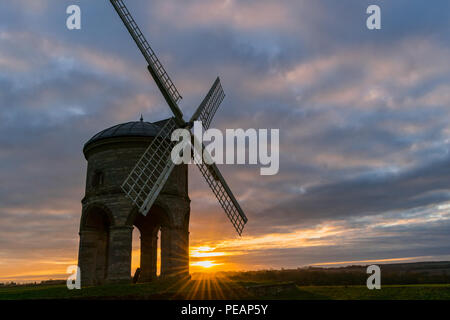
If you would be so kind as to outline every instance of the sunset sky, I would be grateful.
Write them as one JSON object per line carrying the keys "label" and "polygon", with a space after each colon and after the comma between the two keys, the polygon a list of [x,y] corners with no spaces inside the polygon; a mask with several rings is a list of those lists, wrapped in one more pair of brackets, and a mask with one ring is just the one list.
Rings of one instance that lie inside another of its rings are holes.
{"label": "sunset sky", "polygon": [[[239,238],[196,168],[190,168],[191,221],[190,225],[191,271],[220,270],[255,270],[267,268],[295,268],[308,265],[334,265],[441,260],[450,260],[450,2],[446,0],[422,1],[336,0],[127,0],[129,8],[184,98],[179,105],[188,119],[219,74],[227,95],[212,124],[216,128],[280,128],[280,172],[274,176],[261,176],[258,165],[220,165],[221,170],[250,220]],[[145,62],[108,0],[16,0],[0,2],[0,282],[64,278],[67,266],[77,263],[79,223],[87,164],[82,153],[83,144],[99,131],[119,123],[138,120],[142,112],[145,121],[156,121],[170,116],[170,111],[147,71]],[[77,3],[82,9],[82,30],[69,32],[66,27],[66,7]],[[366,28],[366,7],[376,3],[382,8],[382,30],[370,31]]]}

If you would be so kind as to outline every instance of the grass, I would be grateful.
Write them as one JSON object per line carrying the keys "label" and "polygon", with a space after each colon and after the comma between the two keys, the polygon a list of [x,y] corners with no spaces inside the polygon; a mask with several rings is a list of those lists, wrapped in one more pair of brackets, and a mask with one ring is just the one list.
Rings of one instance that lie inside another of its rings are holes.
{"label": "grass", "polygon": [[[280,294],[276,299],[297,300],[450,300],[450,284],[434,285],[422,284],[424,285],[396,285],[382,286],[381,290],[370,290],[365,286],[312,286],[298,287],[294,290]],[[271,299],[275,297],[267,297]]]}
{"label": "grass", "polygon": [[26,287],[24,286],[0,288],[0,300],[45,299],[157,299],[269,299],[292,300],[450,300],[450,284],[434,285],[396,285],[382,286],[382,290],[369,290],[364,286],[297,286],[292,284],[280,292],[276,292],[271,289],[261,294],[255,294],[249,287],[268,283],[247,283],[212,279],[214,280],[195,280],[179,282],[171,281],[157,281],[153,283],[143,284],[108,285],[95,287],[88,287],[81,290],[69,290],[63,285],[33,286]]}

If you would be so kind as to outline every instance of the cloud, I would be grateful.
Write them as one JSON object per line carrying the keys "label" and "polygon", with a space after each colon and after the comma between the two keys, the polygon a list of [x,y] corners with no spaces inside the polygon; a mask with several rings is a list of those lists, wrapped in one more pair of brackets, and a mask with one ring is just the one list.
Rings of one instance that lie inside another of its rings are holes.
{"label": "cloud", "polygon": [[[286,29],[294,24],[294,18],[291,14],[288,7],[267,0],[259,1],[255,1],[215,0],[206,2],[195,0],[192,0],[183,2],[183,5],[175,1],[156,1],[156,7],[161,19],[169,20],[176,24],[179,28],[194,27],[210,27],[220,25],[226,25],[241,30],[250,30],[261,31],[261,29],[280,28]],[[173,17],[178,17],[174,21]]]}
{"label": "cloud", "polygon": [[267,225],[274,220],[273,212],[277,212],[276,219],[279,224],[282,219],[285,225],[293,225],[297,222],[303,224],[329,219],[345,219],[356,216],[367,216],[380,214],[391,211],[401,211],[450,200],[450,184],[448,178],[450,174],[450,157],[445,160],[412,170],[395,174],[386,174],[374,172],[365,176],[343,181],[313,187],[285,202],[275,206],[258,216],[258,220],[268,220]]}

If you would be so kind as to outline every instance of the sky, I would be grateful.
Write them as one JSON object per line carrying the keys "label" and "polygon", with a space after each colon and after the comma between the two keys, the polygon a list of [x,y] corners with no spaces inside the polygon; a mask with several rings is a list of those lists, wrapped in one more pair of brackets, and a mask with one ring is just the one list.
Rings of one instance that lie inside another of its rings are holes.
{"label": "sky", "polygon": [[[179,106],[189,118],[218,75],[227,95],[211,125],[219,129],[235,128],[280,129],[280,172],[273,176],[261,176],[257,165],[220,165],[221,170],[249,219],[242,237],[238,237],[195,167],[189,168],[191,267],[191,271],[214,270],[256,270],[274,268],[295,268],[310,265],[333,266],[337,265],[440,260],[450,260],[450,1],[434,0],[432,5],[425,1],[335,0],[158,0],[150,1],[128,0],[127,5],[184,98]],[[64,278],[67,266],[76,264],[78,251],[78,231],[87,165],[82,152],[83,144],[97,132],[119,123],[138,120],[142,112],[145,121],[155,121],[169,117],[170,112],[147,71],[145,62],[108,0],[16,0],[0,2],[0,282]],[[369,31],[366,27],[366,9],[371,3],[381,6],[382,30]],[[78,4],[82,12],[82,30],[66,29],[66,7]]]}

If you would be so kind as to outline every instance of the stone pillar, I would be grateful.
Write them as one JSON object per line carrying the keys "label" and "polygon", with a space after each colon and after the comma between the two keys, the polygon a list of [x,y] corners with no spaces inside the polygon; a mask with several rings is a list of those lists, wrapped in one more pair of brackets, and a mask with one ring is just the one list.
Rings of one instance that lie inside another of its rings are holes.
{"label": "stone pillar", "polygon": [[161,277],[187,277],[189,274],[189,245],[188,241],[189,233],[186,228],[174,228],[162,227],[161,232]]}
{"label": "stone pillar", "polygon": [[97,256],[98,236],[98,231],[84,230],[86,231],[79,231],[80,239],[78,259],[78,266],[80,267],[81,275],[81,283],[82,287],[95,285],[96,273],[96,260]]}
{"label": "stone pillar", "polygon": [[95,272],[95,279],[94,284],[98,285],[104,284],[107,276],[108,264],[108,244],[109,236],[107,230],[103,230],[98,232],[97,239],[96,267]]}
{"label": "stone pillar", "polygon": [[141,274],[138,282],[149,282],[156,279],[157,271],[157,228],[156,231],[141,233],[141,255],[140,262]]}
{"label": "stone pillar", "polygon": [[108,283],[119,282],[131,282],[131,276],[130,272],[131,268],[132,236],[133,227],[127,226],[115,226],[110,228],[109,237],[109,245],[108,268],[107,281]]}

